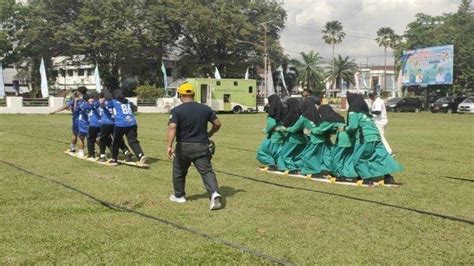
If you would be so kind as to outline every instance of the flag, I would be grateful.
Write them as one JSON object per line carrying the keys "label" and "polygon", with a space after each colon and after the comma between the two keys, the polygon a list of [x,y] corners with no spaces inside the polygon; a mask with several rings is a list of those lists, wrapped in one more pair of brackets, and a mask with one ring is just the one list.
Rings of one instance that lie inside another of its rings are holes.
{"label": "flag", "polygon": [[0,64],[0,98],[4,98],[5,96],[5,91],[3,75],[3,68],[1,62]]}
{"label": "flag", "polygon": [[39,70],[41,78],[41,93],[43,97],[44,98],[45,98],[49,97],[48,84],[46,73],[46,71],[43,58],[42,57],[41,62],[40,68]]}
{"label": "flag", "polygon": [[100,93],[102,89],[102,88],[99,72],[98,65],[96,65],[94,75],[95,83],[96,87],[96,91]]}
{"label": "flag", "polygon": [[266,97],[270,96],[274,94],[275,94],[274,88],[273,77],[271,69],[271,65],[269,63],[267,71],[267,82],[266,86],[267,92]]}
{"label": "flag", "polygon": [[215,71],[214,75],[215,79],[221,79],[221,77],[219,71],[217,67],[215,67]]}
{"label": "flag", "polygon": [[248,80],[249,78],[249,69],[248,67],[245,74],[245,78],[243,79]]}
{"label": "flag", "polygon": [[360,87],[360,72],[358,71],[356,71],[354,75],[355,83],[356,90],[359,95]]}
{"label": "flag", "polygon": [[285,89],[286,93],[286,95],[290,95],[289,94],[285,80],[283,71],[283,67],[281,65],[279,68],[280,74],[280,78],[282,82],[283,88]]}
{"label": "flag", "polygon": [[167,92],[167,86],[168,88],[167,79],[167,75],[165,66],[163,61],[162,60],[161,70],[163,75],[163,79],[165,92]]}

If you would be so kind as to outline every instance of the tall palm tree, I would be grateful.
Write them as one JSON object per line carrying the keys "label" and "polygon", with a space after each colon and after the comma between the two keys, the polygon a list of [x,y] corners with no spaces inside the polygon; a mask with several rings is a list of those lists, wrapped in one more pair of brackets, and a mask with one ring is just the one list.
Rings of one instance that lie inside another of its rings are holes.
{"label": "tall palm tree", "polygon": [[324,70],[321,66],[322,62],[322,57],[317,52],[311,51],[308,53],[301,52],[302,61],[293,58],[290,62],[295,68],[297,75],[297,83],[303,87],[308,88],[314,90],[320,90],[323,86],[324,74]]}
{"label": "tall palm tree", "polygon": [[375,40],[380,47],[384,46],[384,73],[383,90],[386,90],[386,76],[387,52],[387,48],[391,48],[395,47],[396,43],[398,42],[398,38],[393,29],[389,27],[381,27],[377,32],[377,36],[378,36]]}
{"label": "tall palm tree", "polygon": [[329,68],[326,74],[326,78],[329,80],[334,80],[338,86],[340,90],[342,87],[342,81],[348,82],[354,86],[356,82],[355,77],[355,73],[357,72],[358,68],[357,64],[347,56],[343,58],[340,54],[338,57],[334,59],[334,63],[333,67]]}
{"label": "tall palm tree", "polygon": [[[332,56],[333,60],[334,60],[335,44],[341,43],[345,36],[345,34],[343,31],[343,27],[342,25],[339,21],[335,20],[334,21],[330,21],[326,23],[323,30],[322,31],[323,34],[322,38],[326,43],[331,45],[332,47]],[[337,82],[333,80],[333,90],[335,87],[335,83]]]}

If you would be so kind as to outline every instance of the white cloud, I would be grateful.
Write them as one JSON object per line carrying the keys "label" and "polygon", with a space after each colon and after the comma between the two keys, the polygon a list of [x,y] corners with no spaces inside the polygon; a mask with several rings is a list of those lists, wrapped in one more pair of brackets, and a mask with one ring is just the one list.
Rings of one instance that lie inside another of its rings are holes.
{"label": "white cloud", "polygon": [[[386,26],[393,28],[398,34],[402,34],[406,28],[406,25],[414,20],[417,13],[425,13],[431,15],[439,15],[456,11],[460,0],[286,0],[283,5],[288,14],[286,28],[282,33],[281,43],[286,52],[292,57],[297,57],[296,52],[315,50],[323,56],[330,59],[332,51],[330,45],[325,44],[321,37],[321,29],[327,21],[336,20],[341,22],[347,35],[342,44],[336,45],[336,54],[346,55],[356,59],[356,61],[365,64],[368,56],[370,64],[383,64],[383,48],[378,47],[374,39],[378,28]],[[393,62],[390,51],[389,63]]]}

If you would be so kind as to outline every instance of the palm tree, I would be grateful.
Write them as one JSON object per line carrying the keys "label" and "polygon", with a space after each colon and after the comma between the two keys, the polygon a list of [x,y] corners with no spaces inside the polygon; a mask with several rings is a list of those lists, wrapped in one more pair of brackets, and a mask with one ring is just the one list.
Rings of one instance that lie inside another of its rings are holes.
{"label": "palm tree", "polygon": [[347,56],[344,58],[339,54],[338,57],[334,59],[334,63],[332,67],[327,70],[326,77],[329,80],[334,80],[339,86],[340,90],[342,86],[342,81],[348,82],[354,86],[356,82],[355,77],[355,73],[357,72],[358,68],[356,63]]}
{"label": "palm tree", "polygon": [[295,59],[291,60],[290,62],[295,68],[297,75],[297,83],[306,88],[314,90],[318,90],[322,88],[324,79],[323,75],[324,71],[321,66],[322,62],[322,57],[317,53],[311,50],[308,54],[301,52],[302,61]]}
{"label": "palm tree", "polygon": [[383,46],[384,48],[384,75],[383,90],[386,90],[386,74],[387,48],[394,48],[399,39],[392,28],[388,27],[381,27],[377,32],[377,36],[379,36],[375,39],[379,46]]}
{"label": "palm tree", "polygon": [[[323,30],[322,31],[323,35],[322,38],[326,43],[331,45],[332,47],[332,56],[333,60],[334,60],[335,44],[341,43],[345,36],[345,34],[343,31],[343,27],[342,25],[339,21],[335,20],[334,21],[330,21],[326,23]],[[333,81],[333,90],[335,87],[335,81]]]}

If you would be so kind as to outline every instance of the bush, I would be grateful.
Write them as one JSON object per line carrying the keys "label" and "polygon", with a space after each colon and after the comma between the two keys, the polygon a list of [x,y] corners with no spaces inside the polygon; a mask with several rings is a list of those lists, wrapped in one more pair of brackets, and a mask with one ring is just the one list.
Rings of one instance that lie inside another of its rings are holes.
{"label": "bush", "polygon": [[137,96],[138,99],[148,99],[148,100],[152,99],[156,99],[164,96],[164,89],[162,88],[155,87],[155,86],[148,83],[143,84],[145,85],[141,85],[136,88],[135,92]]}

